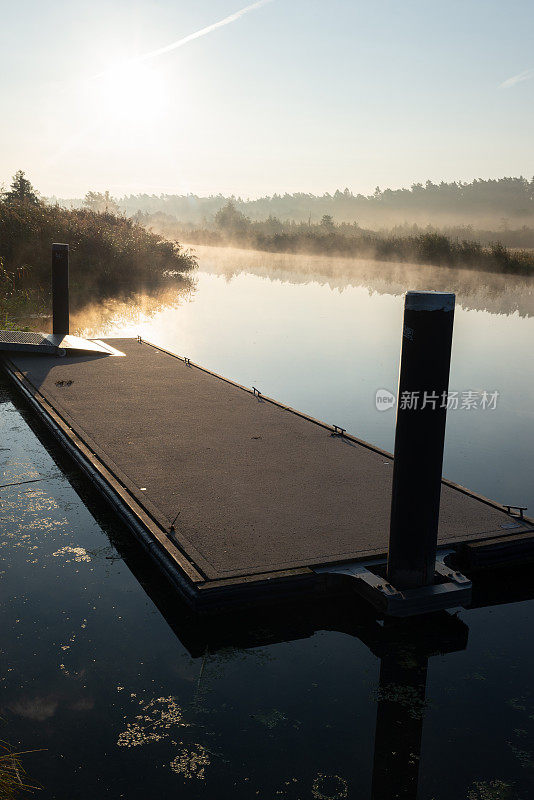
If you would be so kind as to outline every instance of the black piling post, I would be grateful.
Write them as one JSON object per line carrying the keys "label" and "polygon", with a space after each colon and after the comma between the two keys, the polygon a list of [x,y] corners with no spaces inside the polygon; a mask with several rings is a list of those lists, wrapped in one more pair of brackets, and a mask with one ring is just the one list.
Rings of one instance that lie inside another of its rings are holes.
{"label": "black piling post", "polygon": [[53,333],[63,335],[69,334],[69,244],[54,243],[52,246],[52,301],[53,323]]}
{"label": "black piling post", "polygon": [[397,408],[390,532],[387,573],[388,579],[396,588],[403,589],[433,584],[436,552],[449,375],[454,314],[455,295],[451,293],[410,291],[406,294]]}

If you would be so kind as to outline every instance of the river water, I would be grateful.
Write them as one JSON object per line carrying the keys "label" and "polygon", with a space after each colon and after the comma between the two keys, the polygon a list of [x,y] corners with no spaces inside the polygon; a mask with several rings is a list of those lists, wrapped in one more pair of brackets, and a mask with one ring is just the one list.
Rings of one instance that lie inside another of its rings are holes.
{"label": "river water", "polygon": [[[382,628],[362,609],[353,609],[342,623],[323,608],[295,609],[259,620],[254,617],[212,626],[197,623],[168,590],[127,533],[42,433],[6,386],[0,397],[3,532],[0,542],[2,653],[0,736],[22,750],[39,750],[22,757],[30,780],[44,788],[38,796],[49,798],[316,798],[417,798],[427,800],[526,800],[534,794],[534,697],[529,626],[534,591],[531,568],[502,571],[480,580],[474,607],[432,622],[435,641],[415,629],[399,646],[397,633]],[[77,331],[89,335],[141,335],[209,368],[389,450],[393,445],[394,411],[376,409],[376,390],[396,391],[404,293],[408,288],[454,290],[457,298],[450,387],[459,402],[448,414],[444,475],[500,502],[534,507],[532,455],[534,448],[534,281],[517,277],[416,266],[261,253],[198,247],[199,269],[193,290],[164,289],[158,296],[138,294],[128,302],[111,300],[77,313]]]}

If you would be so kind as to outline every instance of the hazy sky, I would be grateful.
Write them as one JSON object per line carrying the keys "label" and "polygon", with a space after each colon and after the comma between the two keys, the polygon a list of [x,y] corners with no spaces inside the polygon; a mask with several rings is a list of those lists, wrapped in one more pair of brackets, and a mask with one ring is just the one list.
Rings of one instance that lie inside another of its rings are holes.
{"label": "hazy sky", "polygon": [[289,191],[329,192],[347,186],[355,192],[372,192],[376,186],[407,186],[416,181],[534,174],[534,3],[530,0],[372,0],[271,0],[173,49],[166,47],[221,21],[248,5],[246,0],[21,0],[2,5],[0,102],[0,185],[21,167],[41,193],[66,197],[109,188],[115,194],[135,192],[258,195]]}

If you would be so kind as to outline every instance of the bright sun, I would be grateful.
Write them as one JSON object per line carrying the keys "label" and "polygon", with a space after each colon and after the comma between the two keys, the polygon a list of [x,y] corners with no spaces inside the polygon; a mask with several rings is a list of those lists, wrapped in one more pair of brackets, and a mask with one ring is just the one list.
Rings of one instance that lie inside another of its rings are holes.
{"label": "bright sun", "polygon": [[135,125],[135,129],[152,127],[162,121],[167,105],[167,93],[163,73],[140,62],[129,61],[116,66],[97,76],[88,83],[88,99],[92,114],[111,128],[122,128]]}

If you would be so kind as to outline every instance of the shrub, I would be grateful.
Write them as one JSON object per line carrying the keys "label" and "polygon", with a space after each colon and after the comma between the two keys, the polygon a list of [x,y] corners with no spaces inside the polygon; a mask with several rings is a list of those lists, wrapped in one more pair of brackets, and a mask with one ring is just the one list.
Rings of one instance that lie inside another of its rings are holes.
{"label": "shrub", "polygon": [[196,266],[195,258],[183,249],[178,242],[165,240],[130,219],[110,213],[99,213],[85,209],[68,210],[42,203],[19,202],[13,199],[0,201],[0,284],[2,291],[0,310],[4,316],[7,310],[13,312],[22,304],[28,307],[40,297],[46,304],[50,289],[51,249],[54,242],[68,243],[70,251],[70,271],[73,307],[83,305],[91,300],[138,288],[156,286],[165,274],[183,275]]}

